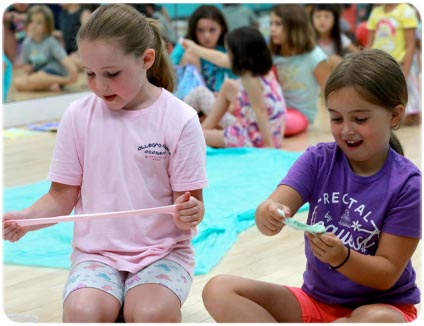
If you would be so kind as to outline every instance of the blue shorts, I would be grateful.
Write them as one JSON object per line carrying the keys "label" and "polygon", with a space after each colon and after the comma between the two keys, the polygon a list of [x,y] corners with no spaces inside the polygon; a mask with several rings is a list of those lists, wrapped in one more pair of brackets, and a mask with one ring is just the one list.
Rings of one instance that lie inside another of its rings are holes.
{"label": "blue shorts", "polygon": [[63,303],[69,294],[78,289],[83,288],[95,288],[101,290],[110,294],[118,300],[122,306],[126,292],[136,286],[144,284],[159,284],[164,286],[171,290],[179,299],[182,305],[186,300],[192,284],[192,279],[189,273],[180,265],[170,260],[163,259],[153,263],[136,273],[131,273],[124,271],[119,271],[103,263],[92,261],[85,261],[78,264],[71,269],[63,293]]}

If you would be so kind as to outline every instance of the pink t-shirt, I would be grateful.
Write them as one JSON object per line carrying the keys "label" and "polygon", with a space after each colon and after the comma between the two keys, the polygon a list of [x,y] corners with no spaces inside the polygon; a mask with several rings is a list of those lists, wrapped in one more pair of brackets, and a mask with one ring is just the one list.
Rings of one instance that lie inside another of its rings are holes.
{"label": "pink t-shirt", "polygon": [[[71,185],[81,186],[81,195],[75,207],[75,214],[84,214],[149,208],[173,204],[172,191],[186,191],[200,189],[207,187],[205,143],[198,117],[194,109],[178,99],[163,88],[160,97],[149,107],[138,111],[110,110],[100,98],[90,95],[72,103],[63,116],[58,132],[53,157],[48,176],[51,181]],[[74,231],[72,261],[73,265],[86,260],[94,260],[103,262],[119,270],[136,272],[155,261],[164,257],[180,264],[192,274],[194,265],[193,252],[190,240],[197,230],[183,231],[177,228],[171,215],[165,214],[128,217],[90,221],[75,222]]]}

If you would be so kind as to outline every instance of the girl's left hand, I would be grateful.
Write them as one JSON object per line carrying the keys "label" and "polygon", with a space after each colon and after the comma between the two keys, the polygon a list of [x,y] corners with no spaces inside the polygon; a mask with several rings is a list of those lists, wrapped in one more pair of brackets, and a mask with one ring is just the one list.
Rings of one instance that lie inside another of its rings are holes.
{"label": "girl's left hand", "polygon": [[311,249],[315,257],[319,259],[321,262],[326,263],[332,266],[337,266],[346,259],[348,249],[339,238],[332,233],[326,233],[315,235],[307,232],[307,237],[308,237]]}
{"label": "girl's left hand", "polygon": [[191,195],[190,192],[185,192],[184,194],[175,199],[175,204],[177,205],[176,210],[173,217],[174,221],[178,228],[184,230],[188,230],[192,228],[197,226],[202,220],[204,215],[204,207],[203,203]]}

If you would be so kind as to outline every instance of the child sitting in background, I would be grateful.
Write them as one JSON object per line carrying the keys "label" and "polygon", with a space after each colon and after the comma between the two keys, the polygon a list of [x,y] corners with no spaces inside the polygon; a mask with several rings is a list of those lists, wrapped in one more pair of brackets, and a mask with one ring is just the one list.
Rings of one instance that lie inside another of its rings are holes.
{"label": "child sitting in background", "polygon": [[287,110],[285,136],[290,136],[298,134],[306,130],[309,124],[313,123],[317,114],[320,95],[330,71],[326,55],[320,47],[316,45],[312,25],[304,7],[298,4],[283,4],[274,6],[271,10],[270,47],[277,76],[282,88],[287,105]]}
{"label": "child sitting in background", "polygon": [[27,37],[23,43],[22,58],[23,69],[25,75],[18,77],[14,80],[13,85],[18,91],[60,91],[61,87],[76,82],[78,73],[77,68],[64,49],[56,39],[52,35],[54,27],[54,19],[51,10],[45,5],[33,5],[28,12],[26,24],[27,32]]}
{"label": "child sitting in background", "polygon": [[[202,5],[195,10],[190,17],[188,23],[188,29],[185,38],[191,40],[197,44],[210,49],[215,49],[221,52],[226,52],[224,45],[224,38],[228,30],[227,24],[221,11],[215,5]],[[186,52],[182,45],[177,43],[170,55],[172,63],[176,66],[193,66],[197,68],[207,88],[213,92],[218,92],[223,82],[226,77],[234,77],[230,69],[218,66],[209,61],[192,54]],[[197,99],[203,96],[203,86],[198,89],[193,89],[198,93],[191,97]],[[183,96],[185,102],[192,106],[192,102],[186,100]],[[177,84],[179,82],[177,77]]]}
{"label": "child sitting in background", "polygon": [[[189,40],[182,41],[188,52],[211,61],[223,67],[231,67],[233,74],[240,76],[238,80],[226,79],[212,107],[200,108],[207,115],[202,124],[206,142],[209,146],[218,147],[271,147],[280,148],[283,137],[286,106],[281,88],[272,70],[272,57],[264,37],[258,29],[251,27],[240,27],[228,33],[226,39],[227,54],[202,47]],[[209,97],[214,98],[214,94],[209,91]]]}
{"label": "child sitting in background", "polygon": [[357,47],[353,44],[351,39],[341,31],[340,24],[340,13],[341,7],[337,4],[315,4],[312,8],[311,15],[311,19],[316,35],[317,44],[322,48],[327,55],[330,68],[333,69],[341,60],[344,54],[358,51]]}

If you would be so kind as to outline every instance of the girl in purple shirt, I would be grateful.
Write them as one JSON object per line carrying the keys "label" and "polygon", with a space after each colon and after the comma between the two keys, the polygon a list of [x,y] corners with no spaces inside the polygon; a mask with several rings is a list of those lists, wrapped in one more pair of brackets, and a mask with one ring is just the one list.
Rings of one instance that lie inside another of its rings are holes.
{"label": "girl in purple shirt", "polygon": [[408,97],[406,82],[399,65],[391,56],[380,50],[366,50],[349,55],[335,68],[326,84],[324,95],[329,113],[331,129],[336,142],[319,144],[311,147],[298,159],[277,188],[256,210],[256,222],[259,229],[264,235],[277,235],[285,225],[280,209],[290,219],[306,201],[310,206],[307,224],[322,224],[326,232],[318,234],[305,233],[305,252],[307,261],[303,284],[300,288],[267,283],[233,276],[217,276],[208,282],[203,292],[205,307],[217,322],[398,322],[408,322],[417,319],[416,304],[420,303],[420,292],[416,284],[416,276],[411,260],[421,237],[421,210],[420,206],[421,174],[419,169],[403,155],[402,147],[391,130],[398,128],[404,115]]}

